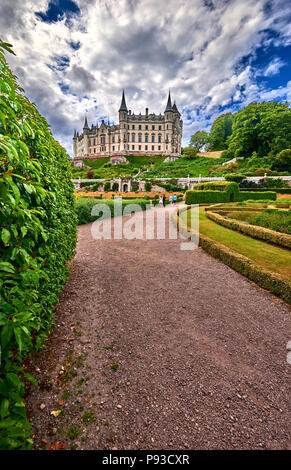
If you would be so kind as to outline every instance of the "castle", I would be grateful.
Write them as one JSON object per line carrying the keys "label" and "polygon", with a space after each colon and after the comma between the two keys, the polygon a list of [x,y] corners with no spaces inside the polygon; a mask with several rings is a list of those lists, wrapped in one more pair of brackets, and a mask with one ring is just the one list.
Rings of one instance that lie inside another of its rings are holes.
{"label": "castle", "polygon": [[169,92],[167,104],[163,115],[149,114],[147,107],[144,114],[140,114],[136,115],[127,109],[124,92],[123,90],[121,103],[119,111],[119,125],[113,125],[105,124],[104,119],[99,127],[93,125],[89,128],[86,116],[83,131],[80,135],[75,131],[73,139],[74,159],[75,166],[83,166],[83,159],[94,159],[102,157],[111,157],[112,161],[116,160],[121,162],[125,161],[126,155],[146,155],[151,156],[164,155],[171,159],[175,159],[181,155],[181,144],[183,121],[175,103],[172,105],[170,92]]}

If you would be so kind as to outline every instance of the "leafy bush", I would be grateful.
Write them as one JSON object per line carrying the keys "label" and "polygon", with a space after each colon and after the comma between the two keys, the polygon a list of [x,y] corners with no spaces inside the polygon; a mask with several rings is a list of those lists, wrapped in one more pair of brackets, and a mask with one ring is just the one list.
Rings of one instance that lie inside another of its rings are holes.
{"label": "leafy bush", "polygon": [[290,172],[291,172],[291,150],[290,148],[288,149],[283,150],[277,154],[274,162],[272,167],[273,169],[282,170],[286,170]]}
{"label": "leafy bush", "polygon": [[147,181],[145,184],[145,190],[146,192],[150,192],[152,188],[152,183]]}
{"label": "leafy bush", "polygon": [[110,191],[110,181],[106,181],[108,182],[105,182],[104,186],[104,190],[105,192]]}
{"label": "leafy bush", "polygon": [[282,188],[284,185],[284,181],[280,178],[266,178],[265,181],[264,186],[268,188]]}
{"label": "leafy bush", "polygon": [[132,191],[138,191],[139,187],[139,182],[134,180],[132,180],[131,185]]}
{"label": "leafy bush", "polygon": [[245,176],[240,174],[227,174],[225,177],[226,181],[235,182],[239,184],[240,183],[244,180]]}
{"label": "leafy bush", "polygon": [[25,449],[32,448],[31,427],[27,419],[23,398],[24,388],[23,377],[32,379],[23,369],[23,360],[28,354],[42,346],[53,325],[53,310],[68,274],[68,261],[73,257],[76,243],[76,223],[74,189],[71,179],[71,166],[66,152],[53,138],[45,120],[23,94],[7,65],[3,54],[4,50],[11,51],[8,44],[0,42],[0,72],[1,98],[0,121],[0,217],[1,235],[0,250],[1,254],[0,271],[1,292],[0,335],[1,356],[0,371],[0,449]]}
{"label": "leafy bush", "polygon": [[198,150],[194,147],[184,147],[182,152],[184,160],[185,159],[193,159],[198,158],[197,155]]}
{"label": "leafy bush", "polygon": [[94,174],[95,173],[91,170],[90,169],[87,173],[87,178],[89,179],[93,178]]}
{"label": "leafy bush", "polygon": [[112,185],[112,189],[111,187],[112,191],[114,191],[115,192],[119,190],[119,184],[116,182],[115,181]]}

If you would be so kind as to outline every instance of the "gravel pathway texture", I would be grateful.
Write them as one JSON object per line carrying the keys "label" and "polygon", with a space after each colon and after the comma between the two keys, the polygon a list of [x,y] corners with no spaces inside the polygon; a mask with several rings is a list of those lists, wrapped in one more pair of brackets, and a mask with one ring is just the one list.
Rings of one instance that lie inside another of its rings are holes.
{"label": "gravel pathway texture", "polygon": [[[27,363],[27,369],[39,380],[39,388],[27,384],[26,400],[37,449],[290,449],[288,435],[288,399],[286,345],[291,336],[288,332],[289,306],[199,249],[182,252],[179,240],[112,239],[96,240],[91,235],[92,224],[80,226],[76,257],[71,265],[70,275],[56,310],[56,328],[47,342],[46,351],[37,354]],[[168,216],[173,208],[158,208]],[[118,220],[127,223],[131,216],[126,216]],[[138,215],[144,219],[145,212]]]}

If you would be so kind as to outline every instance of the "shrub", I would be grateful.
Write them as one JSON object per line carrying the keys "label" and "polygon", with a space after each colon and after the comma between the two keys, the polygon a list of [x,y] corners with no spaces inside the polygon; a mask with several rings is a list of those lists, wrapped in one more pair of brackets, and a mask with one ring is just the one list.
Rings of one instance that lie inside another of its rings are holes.
{"label": "shrub", "polygon": [[197,149],[193,147],[186,147],[184,148],[183,149],[183,158],[188,159],[193,159],[198,158],[197,155]]}
{"label": "shrub", "polygon": [[119,184],[116,182],[115,181],[112,185],[112,191],[117,192],[119,189]]}
{"label": "shrub", "polygon": [[0,83],[1,87],[0,134],[0,157],[1,161],[0,186],[1,201],[0,210],[1,241],[0,246],[1,257],[0,268],[1,291],[0,338],[1,361],[0,366],[0,449],[26,449],[32,447],[31,428],[26,416],[23,399],[24,388],[23,377],[33,379],[22,369],[23,360],[34,350],[39,349],[53,326],[53,310],[68,274],[68,261],[73,257],[76,243],[76,223],[74,189],[71,179],[71,166],[65,150],[53,139],[48,124],[36,109],[22,93],[4,59],[3,49],[9,50],[9,45],[0,41]]}
{"label": "shrub", "polygon": [[132,180],[131,185],[132,191],[135,192],[139,190],[139,182],[134,180]]}
{"label": "shrub", "polygon": [[93,178],[94,174],[95,173],[91,170],[90,169],[87,173],[87,178],[89,179]]}
{"label": "shrub", "polygon": [[245,176],[240,174],[235,174],[229,174],[225,175],[225,177],[226,181],[235,182],[239,184],[240,183],[245,179]]}
{"label": "shrub", "polygon": [[110,191],[110,181],[106,181],[108,182],[105,182],[104,186],[104,190],[105,192]]}
{"label": "shrub", "polygon": [[152,188],[152,186],[151,182],[148,182],[148,180],[145,184],[145,190],[146,192],[150,192]]}
{"label": "shrub", "polygon": [[280,178],[266,178],[264,186],[268,188],[282,188],[284,185],[284,181]]}
{"label": "shrub", "polygon": [[277,154],[274,162],[272,167],[273,169],[282,170],[286,170],[290,172],[291,170],[291,149],[286,149],[284,150],[283,150]]}

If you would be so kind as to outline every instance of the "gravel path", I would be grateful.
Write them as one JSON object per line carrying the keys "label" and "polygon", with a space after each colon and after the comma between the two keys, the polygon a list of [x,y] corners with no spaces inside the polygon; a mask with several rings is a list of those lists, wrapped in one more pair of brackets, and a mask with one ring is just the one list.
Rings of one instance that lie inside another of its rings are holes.
{"label": "gravel path", "polygon": [[[93,240],[89,224],[80,227],[77,254],[71,266],[71,273],[56,311],[57,328],[47,343],[47,352],[36,355],[28,364],[30,371],[39,379],[40,389],[29,386],[26,400],[35,435],[36,448],[127,449],[288,449],[287,377],[286,344],[290,338],[287,329],[288,306],[220,262],[212,258],[199,248],[193,251],[181,251],[178,240]],[[58,416],[53,416],[50,411],[57,411]]]}

